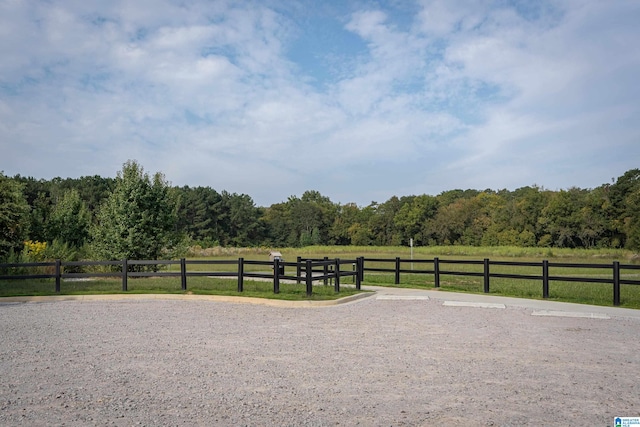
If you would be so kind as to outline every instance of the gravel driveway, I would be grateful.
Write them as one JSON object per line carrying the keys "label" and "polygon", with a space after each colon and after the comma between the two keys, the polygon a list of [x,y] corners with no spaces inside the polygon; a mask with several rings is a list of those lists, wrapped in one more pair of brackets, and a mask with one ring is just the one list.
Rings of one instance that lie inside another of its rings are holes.
{"label": "gravel driveway", "polygon": [[289,308],[207,301],[145,300],[0,304],[0,425],[9,426],[374,426],[611,426],[614,416],[640,416],[640,319],[625,318],[602,319],[537,317],[525,308],[496,309],[443,306],[439,300],[380,300],[372,297],[348,304],[314,308]]}

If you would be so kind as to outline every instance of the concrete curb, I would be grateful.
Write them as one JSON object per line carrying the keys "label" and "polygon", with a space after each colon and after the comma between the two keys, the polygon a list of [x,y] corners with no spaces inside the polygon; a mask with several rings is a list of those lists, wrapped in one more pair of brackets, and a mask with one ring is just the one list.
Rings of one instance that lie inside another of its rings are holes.
{"label": "concrete curb", "polygon": [[300,301],[293,301],[251,297],[235,296],[180,294],[119,294],[97,295],[71,295],[37,296],[4,297],[0,298],[0,305],[4,304],[62,302],[67,301],[87,302],[98,301],[129,301],[152,300],[200,301],[205,301],[224,302],[242,304],[252,304],[279,307],[324,307],[350,303],[365,298],[375,295],[375,292],[363,292],[363,293],[352,295],[334,300],[328,300],[312,301],[308,300]]}
{"label": "concrete curb", "polygon": [[640,319],[640,310],[627,308],[608,306],[601,306],[546,300],[531,299],[511,297],[488,294],[459,293],[433,289],[423,290],[419,290],[411,288],[402,288],[367,286],[363,286],[362,289],[373,290],[382,295],[386,294],[397,295],[422,295],[427,296],[433,300],[443,301],[456,301],[468,303],[493,304],[501,304],[507,307],[515,307],[529,309],[533,311],[567,312],[570,313],[582,313],[582,317],[602,318],[602,316],[631,318]]}
{"label": "concrete curb", "polygon": [[367,298],[374,297],[378,300],[434,300],[446,302],[450,305],[484,307],[490,308],[515,307],[530,309],[537,312],[570,313],[565,316],[598,318],[611,317],[622,317],[640,319],[640,310],[626,308],[590,305],[544,300],[538,300],[481,294],[459,293],[437,290],[428,290],[371,286],[362,286],[363,291],[369,291],[334,300],[312,301],[291,301],[239,296],[198,295],[168,294],[130,294],[84,295],[32,296],[16,297],[0,297],[0,306],[4,304],[48,302],[77,301],[82,302],[101,301],[162,300],[191,301],[211,301],[241,304],[253,304],[277,307],[308,308],[333,306],[358,302]]}
{"label": "concrete curb", "polygon": [[499,303],[473,302],[457,301],[447,301],[449,300],[443,302],[442,306],[459,307],[466,307],[487,308],[500,309],[504,309],[507,307],[503,304]]}

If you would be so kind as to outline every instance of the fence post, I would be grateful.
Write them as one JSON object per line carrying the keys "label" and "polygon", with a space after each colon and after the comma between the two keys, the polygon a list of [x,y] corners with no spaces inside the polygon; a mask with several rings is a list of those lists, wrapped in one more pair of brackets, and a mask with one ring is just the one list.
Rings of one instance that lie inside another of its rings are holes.
{"label": "fence post", "polygon": [[365,281],[364,280],[364,268],[365,260],[364,256],[362,256],[358,258],[360,260],[359,273],[359,277],[361,282]]}
{"label": "fence post", "polygon": [[312,265],[312,261],[310,260],[306,260],[306,295],[311,297],[312,293],[312,288],[313,284],[312,282],[313,278]]}
{"label": "fence post", "polygon": [[356,271],[355,280],[356,288],[357,290],[361,290],[361,273],[362,265],[361,260],[360,258],[356,258]]}
{"label": "fence post", "polygon": [[186,259],[181,257],[180,261],[181,277],[181,282],[182,290],[185,291],[187,290],[187,284],[186,263]]}
{"label": "fence post", "polygon": [[620,299],[620,265],[619,261],[614,261],[613,264],[613,306],[619,306],[621,302]]}
{"label": "fence post", "polygon": [[302,267],[301,269],[302,258],[303,257],[299,256],[297,258],[297,264],[296,268],[297,268],[296,274],[297,278],[297,284],[301,284],[301,278],[300,280],[301,274]]}
{"label": "fence post", "polygon": [[238,260],[238,285],[237,289],[239,293],[243,292],[243,287],[244,267],[244,258],[240,257]]}
{"label": "fence post", "polygon": [[547,260],[543,260],[542,264],[543,270],[543,298],[549,298],[549,261]]}
{"label": "fence post", "polygon": [[489,293],[489,279],[490,281],[489,259],[485,257],[484,262],[484,293]]}
{"label": "fence post", "polygon": [[[328,265],[325,263],[323,266],[323,275],[326,276],[327,276],[328,272]],[[325,287],[328,283],[328,280],[325,276],[324,283]],[[326,263],[329,259],[326,255],[323,260],[324,260]]]}
{"label": "fence post", "polygon": [[434,257],[434,286],[437,288],[441,287],[440,286],[440,276],[439,263],[439,259],[438,257]]}
{"label": "fence post", "polygon": [[400,282],[400,257],[396,257],[395,264],[395,283],[397,286]]}
{"label": "fence post", "polygon": [[122,260],[122,291],[125,292],[128,290],[128,282],[127,284],[128,278],[128,262],[126,258]]}
{"label": "fence post", "polygon": [[273,265],[274,283],[274,293],[277,294],[280,292],[279,286],[280,284],[279,270],[280,268],[280,262],[279,258],[275,258],[274,261]]}
{"label": "fence post", "polygon": [[340,293],[340,262],[339,258],[336,258],[335,261],[335,271],[334,269],[335,275],[335,282],[334,289],[336,293]]}
{"label": "fence post", "polygon": [[56,259],[55,264],[55,291],[56,293],[60,293],[61,272],[61,261],[60,259]]}

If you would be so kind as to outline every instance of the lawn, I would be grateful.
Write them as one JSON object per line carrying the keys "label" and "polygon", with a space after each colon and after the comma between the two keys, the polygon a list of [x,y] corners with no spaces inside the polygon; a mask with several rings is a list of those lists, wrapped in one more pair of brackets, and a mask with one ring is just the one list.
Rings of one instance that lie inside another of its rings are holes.
{"label": "lawn", "polygon": [[[483,273],[483,264],[447,264],[446,260],[481,260],[539,263],[543,260],[555,263],[596,264],[610,266],[615,260],[624,265],[638,265],[638,257],[627,251],[615,249],[599,250],[503,247],[470,247],[458,246],[410,248],[400,247],[313,246],[302,248],[278,248],[286,262],[295,262],[297,258],[338,258],[349,261],[361,256],[367,259],[402,259],[401,270],[434,270],[433,260],[436,256],[441,260],[440,271]],[[280,294],[273,294],[273,282],[255,281],[245,277],[243,293],[237,292],[237,280],[204,276],[188,277],[188,291],[197,294],[233,295],[285,299],[334,299],[356,293],[355,288],[343,287],[337,295],[332,286],[314,285],[312,297],[307,297],[305,285],[280,282]],[[240,256],[246,261],[269,261],[269,248],[211,248],[204,253],[192,254],[186,260],[199,262],[186,264],[188,272],[228,272],[232,274],[237,272],[237,261]],[[613,305],[613,286],[609,284],[552,280],[549,287],[549,299],[553,300],[609,306]],[[395,286],[433,289],[435,285],[433,273],[401,272],[399,284],[395,284],[395,273],[365,271],[363,284],[375,286]],[[542,299],[542,279],[508,279],[491,277],[489,294]],[[183,293],[179,277],[165,278],[129,278],[128,293]],[[100,279],[86,281],[62,281],[61,294],[116,293],[121,292],[121,279]],[[53,280],[30,280],[8,281],[0,281],[0,296],[19,295],[53,295]],[[483,293],[483,277],[475,277],[440,274],[440,289],[446,291]],[[550,266],[550,276],[560,277],[564,276],[609,279],[613,278],[611,269],[562,268]],[[541,266],[490,265],[490,273],[542,276]],[[640,308],[640,285],[623,285],[621,287],[621,307]],[[272,274],[268,265],[244,264],[244,273]],[[395,262],[365,261],[365,268],[394,269]],[[622,268],[621,280],[640,280],[640,270]],[[180,265],[161,265],[162,271],[180,272]],[[287,264],[284,275],[296,276],[295,267]],[[230,261],[226,264],[207,264],[208,261]],[[342,284],[353,284],[352,278],[343,278]],[[355,268],[350,263],[340,268],[346,270]]]}
{"label": "lawn", "polygon": [[113,294],[121,293],[136,294],[183,294],[240,296],[287,300],[332,300],[352,295],[361,292],[352,287],[341,287],[340,292],[336,293],[333,286],[326,285],[316,283],[313,287],[313,294],[307,297],[305,284],[280,283],[278,295],[273,292],[273,283],[244,279],[243,292],[237,292],[237,279],[226,279],[206,277],[193,277],[188,279],[188,291],[182,291],[180,278],[153,278],[137,278],[128,280],[127,292],[122,292],[122,280],[105,278],[78,281],[74,280],[62,280],[60,288],[60,294],[55,293],[55,283],[53,279],[0,281],[0,296],[64,295]]}

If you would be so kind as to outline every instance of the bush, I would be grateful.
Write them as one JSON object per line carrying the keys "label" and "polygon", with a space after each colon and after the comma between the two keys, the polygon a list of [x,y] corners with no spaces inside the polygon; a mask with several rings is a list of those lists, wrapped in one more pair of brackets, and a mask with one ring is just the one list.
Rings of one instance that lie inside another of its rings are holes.
{"label": "bush", "polygon": [[22,254],[22,262],[41,262],[46,259],[47,243],[36,241],[28,240],[24,242]]}

